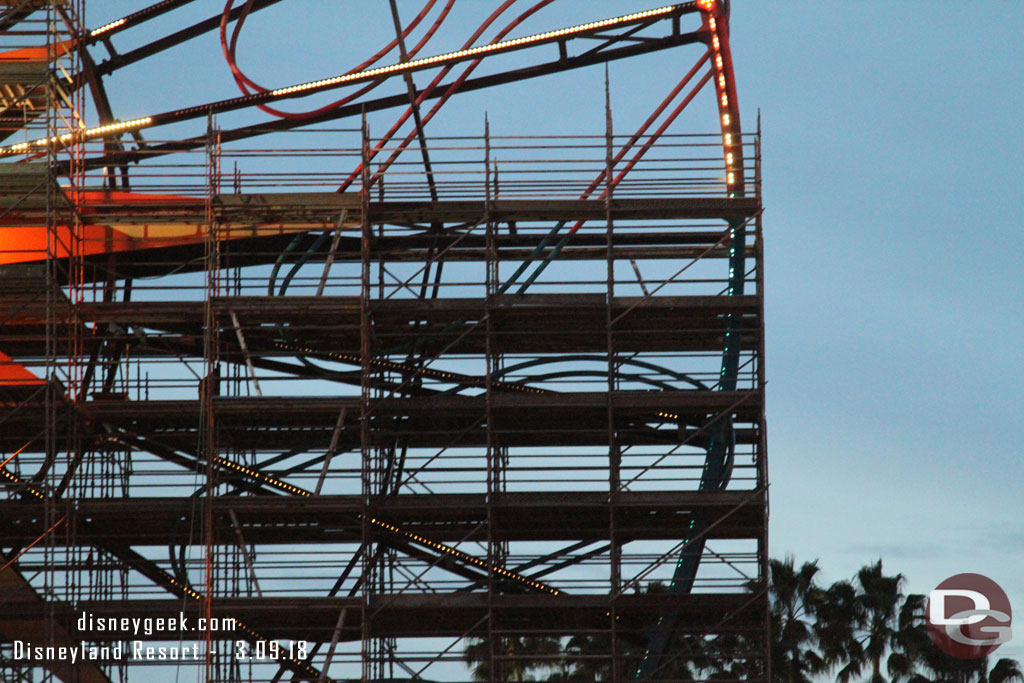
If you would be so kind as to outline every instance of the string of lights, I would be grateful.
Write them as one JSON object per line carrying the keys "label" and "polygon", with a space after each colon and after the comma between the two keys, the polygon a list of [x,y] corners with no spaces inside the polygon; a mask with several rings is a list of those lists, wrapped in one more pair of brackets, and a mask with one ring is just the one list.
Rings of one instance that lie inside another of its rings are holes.
{"label": "string of lights", "polygon": [[[293,97],[303,96],[325,90],[479,58],[526,48],[585,36],[608,28],[621,27],[677,16],[695,6],[690,2],[643,11],[518,38],[374,68],[208,103],[91,128],[82,128],[76,132],[0,147],[0,156],[41,151],[54,144],[66,144],[111,136],[115,134],[133,131]],[[96,30],[111,30],[125,25],[125,21],[118,20]]]}

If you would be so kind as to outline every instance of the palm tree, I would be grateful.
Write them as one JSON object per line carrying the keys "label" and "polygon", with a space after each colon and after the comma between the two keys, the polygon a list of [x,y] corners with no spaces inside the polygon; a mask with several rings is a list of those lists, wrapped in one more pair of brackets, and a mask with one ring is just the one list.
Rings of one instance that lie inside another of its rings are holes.
{"label": "palm tree", "polygon": [[[558,656],[562,654],[561,640],[557,638],[537,636],[503,637],[496,640],[494,647],[494,656],[495,679],[501,681],[520,681],[542,680],[531,677],[536,673],[559,668],[561,662]],[[470,641],[465,650],[466,659],[471,665],[473,681],[489,681],[491,675],[492,649],[487,640],[475,639]]]}
{"label": "palm tree", "polygon": [[894,639],[893,650],[888,659],[889,675],[893,681],[905,681],[909,683],[931,683],[931,679],[925,676],[919,671],[919,667],[927,668],[928,659],[935,653],[942,654],[928,634],[925,619],[926,605],[925,596],[917,594],[907,595],[900,609],[897,624],[897,633]]}
{"label": "palm tree", "polygon": [[[612,640],[610,632],[588,634],[578,634],[571,637],[566,644],[564,669],[546,679],[548,683],[598,683],[615,680],[611,658]],[[706,643],[701,637],[677,632],[671,635],[666,652],[667,656],[659,666],[659,677],[673,680],[694,680],[694,670],[705,668],[706,652]],[[621,671],[620,675],[630,680],[647,651],[646,634],[619,637],[617,645]],[[669,589],[664,583],[654,581],[634,589],[639,593],[665,593]]]}
{"label": "palm tree", "polygon": [[831,666],[840,666],[835,679],[840,683],[848,683],[861,675],[867,667],[871,671],[867,683],[886,683],[882,665],[893,683],[1024,683],[1024,678],[1019,663],[1012,659],[1001,659],[989,670],[987,658],[961,659],[948,655],[936,645],[927,631],[925,596],[913,594],[904,597],[902,591],[903,575],[885,576],[880,561],[862,568],[852,581],[838,581],[826,591],[817,611],[816,631],[819,637],[824,660]]}
{"label": "palm tree", "polygon": [[[817,584],[818,562],[807,562],[797,568],[792,557],[770,560],[770,598],[772,683],[811,683],[827,671],[837,668],[837,683],[850,683],[868,672],[868,683],[1024,683],[1020,662],[1013,659],[1001,658],[990,669],[988,658],[964,660],[943,653],[927,632],[924,595],[902,595],[903,575],[885,576],[881,560],[863,567],[852,580],[835,582],[826,590]],[[492,658],[495,664],[495,681],[546,681],[550,683],[598,683],[613,679],[610,659],[611,639],[608,633],[576,634],[565,642],[553,637],[508,637],[498,640],[494,649],[484,640],[472,640],[465,651],[475,681],[490,681]],[[670,649],[674,656],[667,659],[663,675],[674,680],[740,680],[763,677],[754,643],[737,634],[699,635],[673,633]],[[645,641],[622,638],[618,646],[625,669],[632,671],[645,652]],[[650,584],[645,591],[654,593],[666,590],[661,584]]]}
{"label": "palm tree", "polygon": [[[908,595],[900,614],[899,642],[910,665],[908,683],[1024,683],[1024,674],[1018,661],[1010,658],[1000,658],[990,670],[988,656],[975,659],[961,659],[950,656],[940,649],[928,634],[925,615],[926,601],[924,595]],[[928,671],[930,676],[916,673],[917,665]]]}
{"label": "palm tree", "polygon": [[611,664],[605,656],[611,649],[611,638],[609,634],[578,634],[571,637],[566,646],[566,667],[568,672],[564,680],[569,681],[585,681],[594,682],[612,680],[612,669]]}
{"label": "palm tree", "polygon": [[1000,658],[988,673],[985,680],[980,680],[979,683],[1024,683],[1024,673],[1019,662],[1017,660],[1009,658]]}
{"label": "palm tree", "polygon": [[796,570],[792,556],[788,556],[783,560],[774,559],[770,561],[771,583],[769,598],[772,635],[771,652],[771,661],[773,680],[779,683],[808,683],[826,668],[825,662],[816,650],[818,640],[814,628],[816,613],[825,594],[814,580],[819,570],[816,562],[806,562]]}
{"label": "palm tree", "polygon": [[1017,660],[1009,658],[1001,658],[989,669],[989,658],[985,656],[977,659],[958,659],[939,651],[930,657],[928,667],[932,672],[932,677],[928,679],[929,683],[1021,683],[1024,679],[1020,664]]}
{"label": "palm tree", "polygon": [[875,563],[861,568],[853,581],[837,581],[827,590],[819,610],[816,628],[821,644],[823,657],[829,666],[838,666],[836,680],[840,683],[848,683],[861,675],[865,668],[870,668],[868,683],[888,683],[882,672],[882,661],[886,658],[887,670],[895,681],[902,678],[908,667],[900,640],[899,619],[903,598],[902,587],[903,575],[885,576],[881,559]]}
{"label": "palm tree", "polygon": [[764,664],[757,641],[743,634],[726,633],[707,638],[696,636],[690,636],[695,647],[690,649],[700,652],[700,656],[694,657],[694,667],[701,676],[709,681],[740,681],[764,678]]}
{"label": "palm tree", "polygon": [[880,558],[877,563],[862,568],[858,573],[857,578],[861,591],[860,597],[866,619],[862,628],[866,654],[871,666],[871,683],[880,683],[885,680],[881,674],[881,660],[889,650],[898,646],[898,621],[899,609],[904,597],[902,590],[903,576],[899,574],[892,576],[885,576],[882,572],[882,562]]}

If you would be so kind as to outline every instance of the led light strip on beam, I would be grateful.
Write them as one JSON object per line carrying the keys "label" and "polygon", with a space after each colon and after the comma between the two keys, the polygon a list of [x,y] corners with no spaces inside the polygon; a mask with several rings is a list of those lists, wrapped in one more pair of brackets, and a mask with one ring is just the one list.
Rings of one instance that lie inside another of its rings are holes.
{"label": "led light strip on beam", "polygon": [[[358,514],[357,518],[366,519],[375,526],[404,537],[415,542],[506,579],[515,581],[535,589],[555,595],[561,594],[560,590],[533,580],[523,575],[496,565],[491,565],[478,558],[441,543],[436,542],[383,521],[375,518],[367,518],[362,514]],[[242,474],[300,496],[313,496],[310,492],[290,485],[280,480],[222,458],[217,457],[214,462],[223,467],[227,467]],[[166,579],[176,590],[197,601],[202,600],[203,596],[188,586],[167,575]],[[0,468],[0,472],[13,483],[22,484],[22,480],[5,468]],[[263,639],[260,635],[236,619],[236,623],[244,630],[257,639]],[[318,673],[303,662],[292,658],[293,663],[314,673]],[[44,495],[29,486],[26,490],[40,499],[45,499]]]}
{"label": "led light strip on beam", "polygon": [[160,1],[89,31],[79,38],[88,43],[101,36],[105,36],[119,29],[132,27],[170,11],[182,5],[187,4],[193,0],[160,0]]}
{"label": "led light strip on beam", "polygon": [[239,473],[292,494],[310,498],[313,494],[306,490],[286,483],[279,479],[275,478],[253,469],[238,464],[220,457],[214,457],[214,463]]}
{"label": "led light strip on beam", "polygon": [[[406,538],[410,540],[509,580],[515,581],[535,589],[555,595],[561,594],[560,590],[533,580],[521,574],[496,565],[491,565],[478,558],[441,543],[436,542],[383,521],[375,518],[368,518],[360,513],[357,519],[365,519],[375,526]],[[312,493],[247,467],[239,465],[223,458],[217,457],[213,459],[216,465],[228,468],[259,481],[300,496],[311,497]],[[201,594],[170,576],[165,574],[165,579],[177,590],[184,595],[198,601],[204,599]],[[264,640],[262,636],[239,620],[235,619],[236,624],[253,637],[259,640]],[[23,484],[22,480],[5,468],[0,468],[0,473],[15,484]],[[304,662],[292,658],[291,662],[315,674],[320,673]],[[26,490],[41,500],[46,497],[31,486],[26,486]]]}
{"label": "led light strip on beam", "polygon": [[[559,590],[542,583],[533,580],[519,573],[507,570],[497,565],[489,565],[484,561],[473,556],[440,543],[438,543],[375,518],[368,518],[369,523],[402,536],[433,549],[458,558],[463,561],[505,578],[523,583],[533,588],[555,595],[562,594]],[[360,519],[368,519],[360,514]]]}
{"label": "led light strip on beam", "polygon": [[[158,570],[163,574],[162,578],[168,582],[173,590],[196,601],[202,601],[205,597],[187,585],[177,580],[162,570]],[[268,639],[237,618],[231,617],[235,625],[248,635],[252,642],[263,641],[268,643],[277,641],[275,639]],[[295,666],[303,669],[311,674],[319,676],[320,672],[305,662],[295,658],[282,655],[277,661],[287,660]],[[280,653],[288,650],[286,648],[279,648]]]}
{"label": "led light strip on beam", "polygon": [[723,55],[723,47],[719,29],[716,8],[717,0],[697,0],[698,7],[707,14],[707,26],[710,31],[710,43],[713,53],[712,66],[715,76],[716,95],[721,121],[727,188],[730,192],[742,188],[742,153],[740,136],[731,113],[735,108],[735,103],[730,101],[729,92],[729,80],[725,70],[727,65]]}
{"label": "led light strip on beam", "polygon": [[[611,18],[495,43],[319,80],[167,112],[38,140],[0,147],[0,156],[41,151],[50,144],[65,143],[75,140],[82,141],[142,128],[195,118],[217,112],[237,109],[265,102],[310,94],[317,91],[409,72],[440,65],[444,65],[577,36],[605,28],[633,24],[649,19],[669,16],[692,8],[694,3],[682,3]],[[125,18],[95,30],[97,35],[123,25]]]}
{"label": "led light strip on beam", "polygon": [[[441,543],[435,542],[375,518],[367,518],[370,523],[437,551],[446,554],[495,574],[503,578],[516,581],[535,589],[558,595],[561,591],[517,573],[496,565],[490,566],[480,559]],[[305,497],[312,497],[312,493],[247,467],[239,465],[223,458],[217,457],[213,460],[216,464],[293,494]],[[358,519],[367,519],[363,514],[357,514]]]}
{"label": "led light strip on beam", "polygon": [[91,31],[89,32],[90,37],[96,37],[108,32],[121,26],[127,22],[127,18],[121,18]]}
{"label": "led light strip on beam", "polygon": [[18,476],[10,471],[5,467],[0,467],[0,474],[5,478],[14,484],[24,486],[24,490],[29,493],[40,499],[45,500],[46,496],[44,495],[32,486],[27,484]]}
{"label": "led light strip on beam", "polygon": [[17,154],[25,152],[42,151],[50,144],[57,143],[66,143],[76,139],[83,140],[102,137],[108,135],[142,128],[149,125],[153,122],[153,117],[144,117],[136,119],[89,128],[84,128],[72,133],[66,133],[48,138],[44,138],[28,142],[24,142],[0,148],[0,155],[7,154]]}
{"label": "led light strip on beam", "polygon": [[660,16],[674,12],[681,8],[679,4],[659,8],[542,33],[534,35],[466,49],[335,77],[291,86],[270,91],[271,96],[287,95],[309,90],[365,80],[401,72],[411,71],[444,62],[453,62],[503,51],[508,49],[592,31],[596,29],[639,21],[647,18]]}

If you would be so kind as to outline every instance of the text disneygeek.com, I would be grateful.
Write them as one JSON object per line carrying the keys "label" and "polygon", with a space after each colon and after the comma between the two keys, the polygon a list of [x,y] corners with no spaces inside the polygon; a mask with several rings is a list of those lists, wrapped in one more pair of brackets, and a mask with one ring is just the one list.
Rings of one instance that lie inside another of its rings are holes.
{"label": "text disneygeek.com", "polygon": [[[141,661],[167,661],[200,660],[205,656],[205,633],[216,632],[221,640],[228,633],[238,631],[238,623],[232,618],[209,618],[189,617],[181,612],[175,617],[142,618],[138,617],[100,617],[87,612],[81,612],[75,624],[79,642],[75,645],[73,637],[58,645],[14,639],[10,644],[9,655],[14,661],[67,662],[73,665],[88,661],[104,662],[132,660]],[[239,640],[232,643],[236,659],[251,661],[256,660],[273,661],[285,656],[305,658],[306,642],[280,643],[273,641],[259,641]],[[170,645],[152,641],[179,641]],[[203,634],[197,637],[190,634]]]}

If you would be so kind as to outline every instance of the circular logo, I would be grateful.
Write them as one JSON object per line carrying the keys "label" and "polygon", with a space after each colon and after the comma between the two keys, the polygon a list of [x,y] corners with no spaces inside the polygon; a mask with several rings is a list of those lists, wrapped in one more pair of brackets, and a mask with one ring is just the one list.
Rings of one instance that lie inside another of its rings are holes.
{"label": "circular logo", "polygon": [[928,596],[925,616],[929,635],[940,649],[951,656],[963,659],[975,659],[988,655],[1001,644],[1011,639],[1011,608],[1007,596],[1000,586],[986,576],[972,573],[965,573],[953,576],[940,583]]}

